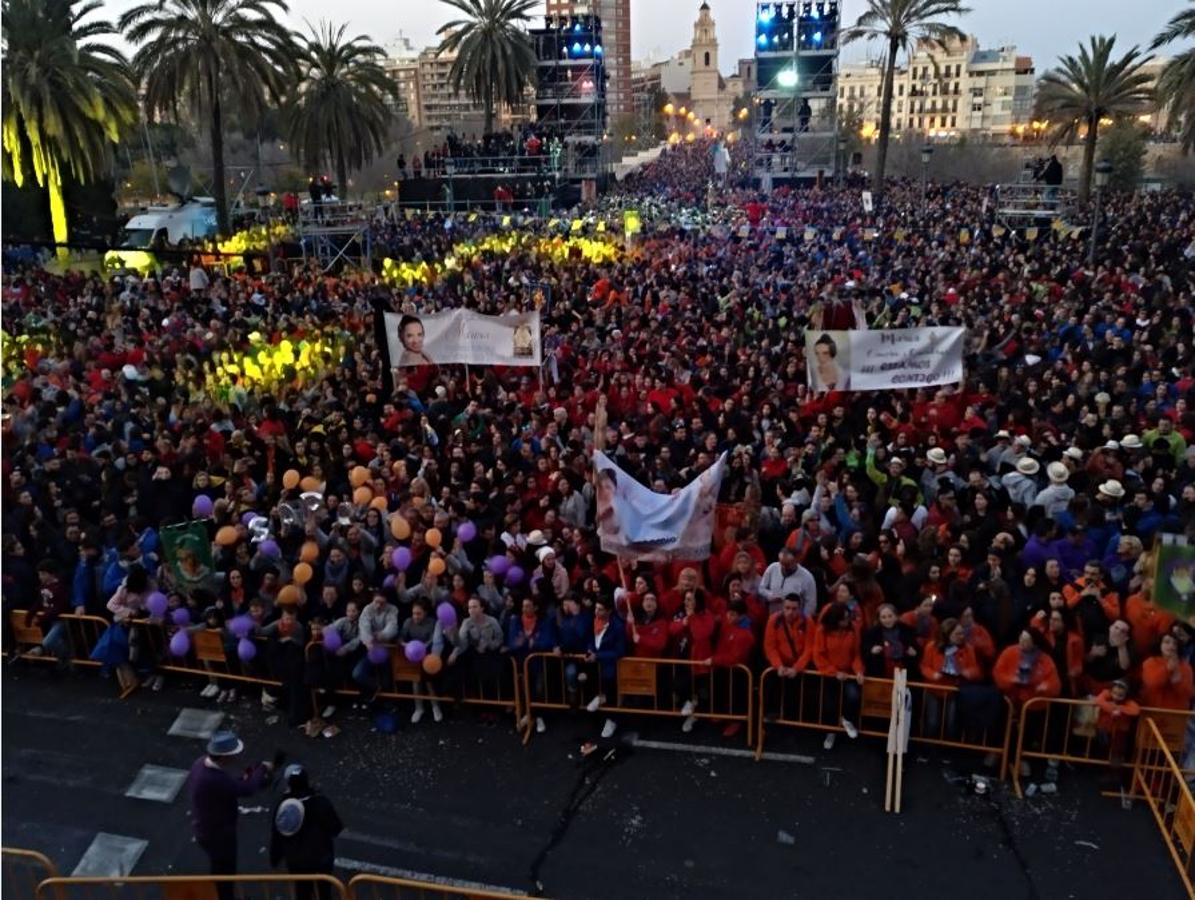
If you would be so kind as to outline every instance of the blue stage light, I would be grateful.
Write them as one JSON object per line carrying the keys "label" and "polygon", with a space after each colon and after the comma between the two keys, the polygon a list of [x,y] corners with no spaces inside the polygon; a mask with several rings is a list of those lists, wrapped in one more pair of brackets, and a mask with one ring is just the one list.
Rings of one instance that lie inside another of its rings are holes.
{"label": "blue stage light", "polygon": [[598,44],[594,46],[593,51],[595,55],[599,56],[603,54],[603,50],[602,45]]}
{"label": "blue stage light", "polygon": [[575,42],[572,46],[572,52],[575,54],[579,54],[582,49],[580,42]]}
{"label": "blue stage light", "polygon": [[818,31],[813,34],[813,43],[821,44],[823,36],[821,31]]}
{"label": "blue stage light", "polygon": [[766,47],[768,43],[768,38],[766,34],[760,34],[757,39],[757,44],[761,47]]}

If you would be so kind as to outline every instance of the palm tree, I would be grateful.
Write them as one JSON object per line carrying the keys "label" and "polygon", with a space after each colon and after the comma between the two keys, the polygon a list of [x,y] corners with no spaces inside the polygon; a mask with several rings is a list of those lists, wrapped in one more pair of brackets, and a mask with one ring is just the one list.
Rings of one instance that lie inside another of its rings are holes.
{"label": "palm tree", "polygon": [[[4,0],[2,7],[4,60],[2,82],[3,177],[22,187],[30,168],[38,185],[47,189],[53,239],[61,245],[69,238],[62,179],[67,171],[80,182],[88,182],[105,170],[113,145],[137,118],[137,103],[126,59],[116,48],[93,40],[116,33],[111,24],[103,20],[82,21],[103,5],[99,0],[90,0],[79,8],[79,0]],[[64,259],[68,251],[60,246],[58,256]]]}
{"label": "palm tree", "polygon": [[120,27],[132,43],[140,45],[132,64],[143,85],[146,114],[166,116],[178,122],[183,107],[209,124],[218,227],[222,234],[229,232],[224,166],[224,98],[231,97],[244,117],[259,120],[267,101],[281,103],[294,71],[294,43],[292,33],[278,21],[288,10],[284,0],[147,0],[121,16]]}
{"label": "palm tree", "polygon": [[457,93],[463,89],[471,97],[482,102],[485,111],[484,132],[491,134],[496,103],[512,105],[519,103],[536,67],[536,56],[529,35],[517,26],[527,20],[531,10],[538,6],[538,0],[442,0],[468,17],[451,21],[439,28],[437,34],[444,35],[438,50],[442,54],[456,53],[450,73],[450,82]]}
{"label": "palm tree", "polygon": [[[1184,154],[1195,149],[1195,48],[1186,50],[1168,62],[1159,77],[1155,89],[1159,103],[1168,108],[1168,128],[1178,132]],[[1176,14],[1170,21],[1165,29],[1156,36],[1150,46],[1151,50],[1179,40],[1195,38],[1195,0],[1191,7]]]}
{"label": "palm tree", "polygon": [[1039,79],[1035,117],[1050,121],[1047,137],[1051,147],[1076,136],[1082,126],[1086,129],[1078,199],[1084,203],[1089,195],[1099,127],[1102,119],[1123,117],[1139,113],[1151,100],[1150,75],[1140,70],[1147,61],[1135,46],[1118,59],[1111,58],[1116,37],[1092,36],[1087,46],[1080,45],[1078,57],[1067,55],[1060,58],[1058,66]]}
{"label": "palm tree", "polygon": [[314,30],[299,50],[301,80],[295,100],[286,113],[284,126],[290,140],[307,166],[317,168],[325,161],[335,167],[341,197],[346,193],[348,169],[361,169],[382,152],[399,96],[397,86],[382,67],[383,51],[362,34],[347,41],[344,24],[337,29],[326,23]]}
{"label": "palm tree", "polygon": [[844,43],[860,39],[879,40],[886,43],[885,68],[882,91],[876,167],[873,177],[873,191],[878,197],[882,194],[891,128],[891,114],[895,68],[898,54],[924,42],[933,47],[942,48],[947,41],[964,39],[964,35],[958,28],[941,21],[942,17],[963,15],[971,11],[957,0],[867,0],[868,8],[843,35]]}

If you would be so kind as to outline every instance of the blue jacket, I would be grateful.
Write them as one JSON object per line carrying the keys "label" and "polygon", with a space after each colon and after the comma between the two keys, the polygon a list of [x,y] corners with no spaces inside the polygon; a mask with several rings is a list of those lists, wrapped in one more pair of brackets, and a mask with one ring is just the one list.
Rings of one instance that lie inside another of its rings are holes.
{"label": "blue jacket", "polygon": [[557,628],[557,636],[558,644],[564,653],[585,653],[592,641],[592,614],[587,611],[583,611],[574,616],[560,615]]}
{"label": "blue jacket", "polygon": [[100,595],[100,560],[81,560],[77,563],[72,582],[71,601],[72,608],[84,607],[86,613],[92,615],[101,614],[106,605],[107,597]]}
{"label": "blue jacket", "polygon": [[534,631],[529,637],[524,633],[521,616],[513,614],[507,623],[506,645],[511,654],[520,659],[531,653],[550,652],[557,646],[557,634],[554,621],[548,617],[541,617]]}
{"label": "blue jacket", "polygon": [[595,636],[591,627],[586,651],[595,654],[599,665],[602,681],[610,685],[615,681],[618,660],[626,654],[626,637],[625,624],[619,616],[612,615],[607,629],[603,637],[600,648],[596,645]]}

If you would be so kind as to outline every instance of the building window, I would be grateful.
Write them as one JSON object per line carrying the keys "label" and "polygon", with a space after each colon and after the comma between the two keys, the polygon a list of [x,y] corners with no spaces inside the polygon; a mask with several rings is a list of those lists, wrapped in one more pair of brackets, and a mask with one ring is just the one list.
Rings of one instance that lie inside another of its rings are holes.
{"label": "building window", "polygon": [[709,68],[710,64],[710,55],[707,50],[704,54],[704,66]]}
{"label": "building window", "polygon": [[950,126],[952,129],[956,127],[956,116],[952,115],[950,118]]}
{"label": "building window", "polygon": [[898,88],[898,96],[903,97],[904,93],[904,86],[903,82],[897,86]]}

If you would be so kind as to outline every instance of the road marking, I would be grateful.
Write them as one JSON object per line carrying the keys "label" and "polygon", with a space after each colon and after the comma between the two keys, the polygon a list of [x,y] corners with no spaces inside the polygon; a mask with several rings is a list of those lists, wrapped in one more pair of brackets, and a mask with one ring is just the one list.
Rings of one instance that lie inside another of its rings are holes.
{"label": "road marking", "polygon": [[207,740],[212,736],[219,727],[225,717],[223,712],[192,708],[183,708],[180,712],[168,731],[169,735],[187,738]]}
{"label": "road marking", "polygon": [[390,877],[399,878],[447,887],[466,892],[471,891],[484,891],[518,897],[530,896],[525,892],[506,887],[441,876],[349,858],[338,857],[333,861],[336,868]]}
{"label": "road marking", "polygon": [[411,841],[383,837],[357,832],[350,830],[346,830],[339,835],[342,839],[384,848],[397,851],[425,856],[433,856],[441,859],[480,864],[486,862],[486,857],[482,855],[438,848],[428,848]]}
{"label": "road marking", "polygon": [[122,877],[130,874],[148,845],[147,840],[102,832],[98,832],[72,873],[72,877]]}
{"label": "road marking", "polygon": [[172,803],[179,793],[189,774],[187,770],[147,764],[140,769],[134,781],[125,793],[126,797],[164,803]]}
{"label": "road marking", "polygon": [[[630,742],[633,747],[640,748],[697,754],[749,759],[754,760],[756,756],[754,751],[743,749],[694,744],[657,741],[635,738]],[[815,764],[815,758],[806,755],[766,752],[759,758],[763,760],[811,765]]]}

